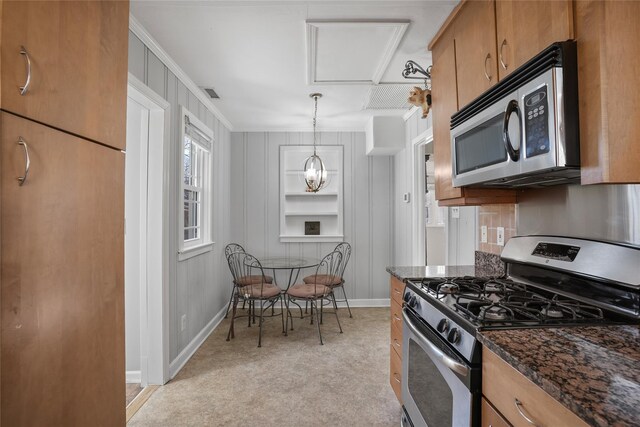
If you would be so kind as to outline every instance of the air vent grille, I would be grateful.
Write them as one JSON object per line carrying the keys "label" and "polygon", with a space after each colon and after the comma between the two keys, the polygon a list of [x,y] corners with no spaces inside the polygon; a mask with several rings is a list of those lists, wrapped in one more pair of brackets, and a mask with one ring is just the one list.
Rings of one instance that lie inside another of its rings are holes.
{"label": "air vent grille", "polygon": [[411,88],[414,86],[410,84],[381,84],[377,85],[371,85],[362,109],[380,110],[378,109],[408,109],[412,106],[407,102]]}
{"label": "air vent grille", "polygon": [[207,94],[211,99],[218,99],[220,98],[213,88],[202,88]]}

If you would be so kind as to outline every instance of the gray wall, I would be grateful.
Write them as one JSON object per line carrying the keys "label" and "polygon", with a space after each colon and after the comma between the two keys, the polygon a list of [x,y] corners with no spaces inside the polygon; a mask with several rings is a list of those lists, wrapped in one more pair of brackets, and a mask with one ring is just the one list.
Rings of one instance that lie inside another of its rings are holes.
{"label": "gray wall", "polygon": [[[319,144],[344,145],[344,239],[352,245],[353,251],[346,273],[346,291],[350,300],[389,299],[388,275],[384,269],[391,264],[393,233],[393,221],[391,201],[393,173],[392,157],[366,157],[365,152],[365,134],[361,132],[324,132],[319,134]],[[231,147],[231,204],[232,208],[231,233],[233,240],[243,245],[246,250],[259,256],[294,255],[321,257],[335,247],[335,243],[280,243],[279,200],[279,145],[312,145],[312,136],[311,132],[295,132],[237,133],[233,132]]]}
{"label": "gray wall", "polygon": [[402,198],[404,193],[411,193],[413,184],[412,167],[412,140],[427,130],[431,127],[431,114],[425,119],[421,119],[421,110],[417,110],[405,121],[405,148],[399,152],[393,157],[394,167],[394,191],[392,200],[395,218],[394,225],[394,250],[393,265],[413,265],[412,243],[413,223],[413,203],[416,197],[412,194],[411,203],[405,203]]}
{"label": "gray wall", "polygon": [[[134,34],[129,32],[129,71],[171,104],[171,141],[170,154],[167,164],[166,188],[165,192],[170,214],[168,228],[169,275],[170,361],[174,360],[179,354],[225,305],[230,292],[229,285],[230,277],[224,256],[224,244],[230,240],[230,195],[229,191],[230,173],[230,132]],[[181,204],[180,191],[180,177],[181,153],[179,141],[180,124],[179,105],[184,106],[214,131],[213,168],[213,239],[216,243],[212,251],[181,262],[177,259],[179,231],[177,213]],[[187,317],[187,328],[181,332],[180,319],[185,313]]]}
{"label": "gray wall", "polygon": [[573,185],[552,187],[545,189],[525,191],[519,198],[517,213],[517,235],[540,234],[548,234],[618,241],[640,245],[640,185],[614,185],[584,186]]}

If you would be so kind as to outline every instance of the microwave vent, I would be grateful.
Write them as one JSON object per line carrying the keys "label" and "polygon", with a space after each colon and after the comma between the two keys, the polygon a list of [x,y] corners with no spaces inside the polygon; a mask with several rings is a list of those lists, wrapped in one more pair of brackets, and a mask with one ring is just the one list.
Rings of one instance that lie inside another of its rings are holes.
{"label": "microwave vent", "polygon": [[480,184],[474,186],[489,188],[541,188],[564,184],[580,183],[580,174],[579,169],[568,168],[563,170],[559,170],[549,174],[527,175],[509,178],[503,178],[496,180],[490,181]]}
{"label": "microwave vent", "polygon": [[389,109],[404,110],[411,108],[411,106],[408,102],[409,93],[413,86],[410,84],[379,84],[370,86],[368,93],[363,106],[363,110],[385,110]]}

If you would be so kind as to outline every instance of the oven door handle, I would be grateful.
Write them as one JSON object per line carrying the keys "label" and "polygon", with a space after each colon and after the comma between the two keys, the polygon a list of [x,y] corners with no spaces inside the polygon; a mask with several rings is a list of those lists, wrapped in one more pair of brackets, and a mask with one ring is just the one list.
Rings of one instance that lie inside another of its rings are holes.
{"label": "oven door handle", "polygon": [[447,367],[454,372],[465,377],[468,375],[469,371],[468,367],[456,361],[447,355],[439,348],[421,333],[403,310],[402,316],[404,322],[411,331],[414,334],[420,338],[422,342],[426,344],[434,355]]}

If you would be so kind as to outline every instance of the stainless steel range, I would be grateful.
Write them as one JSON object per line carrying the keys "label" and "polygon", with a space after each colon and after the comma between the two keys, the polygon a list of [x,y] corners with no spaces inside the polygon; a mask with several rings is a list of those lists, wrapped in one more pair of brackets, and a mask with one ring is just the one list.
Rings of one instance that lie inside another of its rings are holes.
{"label": "stainless steel range", "polygon": [[480,422],[481,363],[481,345],[475,336],[478,331],[493,329],[556,327],[640,322],[640,248],[616,243],[548,236],[523,236],[510,239],[501,254],[508,267],[506,277],[477,278],[465,277],[408,281],[404,294],[403,327],[403,382],[404,425],[438,427],[478,426]]}

